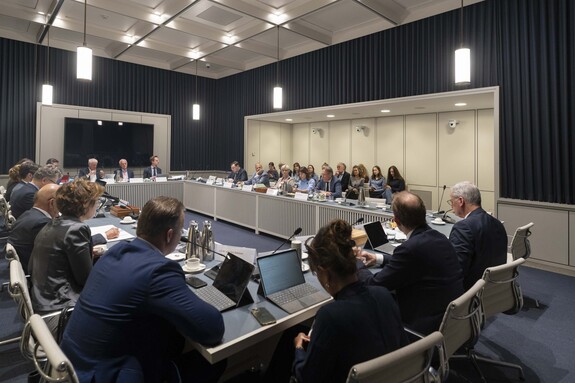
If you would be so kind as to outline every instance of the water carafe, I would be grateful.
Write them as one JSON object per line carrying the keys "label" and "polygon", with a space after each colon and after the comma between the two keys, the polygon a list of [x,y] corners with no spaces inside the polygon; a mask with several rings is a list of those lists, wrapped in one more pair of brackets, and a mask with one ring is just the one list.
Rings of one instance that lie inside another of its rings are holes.
{"label": "water carafe", "polygon": [[360,186],[358,193],[359,191],[358,198],[358,206],[365,206],[365,188],[361,187]]}
{"label": "water carafe", "polygon": [[197,221],[192,220],[189,225],[188,236],[188,242],[186,246],[186,259],[193,257],[197,257],[198,255],[197,253],[198,249],[197,249],[200,236],[198,225]]}
{"label": "water carafe", "polygon": [[214,260],[214,255],[213,251],[215,244],[214,236],[212,231],[211,222],[209,221],[204,221],[201,238],[201,247],[200,252],[202,256],[200,257],[203,261],[208,262]]}

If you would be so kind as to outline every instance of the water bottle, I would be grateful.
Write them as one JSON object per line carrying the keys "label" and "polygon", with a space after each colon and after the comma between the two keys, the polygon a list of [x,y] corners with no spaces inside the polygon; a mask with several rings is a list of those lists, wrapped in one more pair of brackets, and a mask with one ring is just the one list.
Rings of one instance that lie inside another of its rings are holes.
{"label": "water bottle", "polygon": [[199,241],[199,233],[198,224],[196,221],[192,220],[189,225],[188,236],[189,241],[186,246],[186,259],[194,257],[197,257],[197,245]]}
{"label": "water bottle", "polygon": [[362,187],[359,188],[358,201],[358,206],[365,206],[365,189]]}
{"label": "water bottle", "polygon": [[212,261],[214,258],[214,254],[212,250],[214,249],[215,243],[210,221],[204,221],[202,232],[201,241],[201,247],[200,251],[202,255],[201,259],[206,262]]}

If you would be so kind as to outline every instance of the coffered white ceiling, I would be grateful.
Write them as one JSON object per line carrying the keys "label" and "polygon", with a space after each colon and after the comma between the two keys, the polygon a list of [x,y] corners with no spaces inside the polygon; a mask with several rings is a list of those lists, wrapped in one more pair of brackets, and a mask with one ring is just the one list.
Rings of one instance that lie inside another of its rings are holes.
{"label": "coffered white ceiling", "polygon": [[[461,6],[460,0],[197,0],[87,0],[87,45],[98,56],[191,74],[196,70],[194,59],[199,59],[198,74],[205,77],[220,78],[275,62],[278,57],[278,25],[279,29],[279,59],[285,59],[455,9]],[[0,37],[46,45],[49,37],[50,46],[73,51],[83,43],[84,17],[84,0],[0,0]],[[465,0],[463,4],[468,5],[484,0]]]}

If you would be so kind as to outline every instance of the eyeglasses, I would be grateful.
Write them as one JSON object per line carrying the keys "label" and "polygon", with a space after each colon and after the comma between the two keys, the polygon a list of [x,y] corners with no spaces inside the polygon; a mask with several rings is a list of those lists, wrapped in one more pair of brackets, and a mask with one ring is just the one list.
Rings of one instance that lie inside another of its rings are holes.
{"label": "eyeglasses", "polygon": [[449,199],[447,202],[450,207],[454,206],[453,205],[453,201],[458,199],[462,197],[456,197],[452,199]]}
{"label": "eyeglasses", "polygon": [[48,178],[46,178],[46,180],[53,184],[58,184],[58,182]]}

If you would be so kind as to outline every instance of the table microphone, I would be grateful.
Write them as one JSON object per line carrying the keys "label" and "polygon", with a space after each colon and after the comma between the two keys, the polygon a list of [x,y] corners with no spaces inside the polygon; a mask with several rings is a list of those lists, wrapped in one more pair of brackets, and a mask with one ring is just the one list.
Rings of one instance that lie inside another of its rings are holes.
{"label": "table microphone", "polygon": [[301,233],[302,229],[301,227],[298,227],[289,238],[288,238],[277,247],[270,255],[274,254],[283,246],[292,239],[292,238]]}
{"label": "table microphone", "polygon": [[[434,213],[439,215],[445,213],[447,213],[441,210],[441,206],[443,199],[446,187],[446,185],[443,185],[443,189],[441,197],[439,202],[438,209],[438,210]],[[442,217],[442,218],[443,219],[445,216]]]}
{"label": "table microphone", "polygon": [[364,217],[362,217],[358,218],[352,225],[351,223],[352,228],[358,224],[362,223],[364,221]]}
{"label": "table microphone", "polygon": [[454,224],[457,222],[452,218],[448,216],[447,217],[447,213],[453,210],[454,209],[450,209],[446,211],[445,212],[442,217],[442,220],[447,223]]}
{"label": "table microphone", "polygon": [[111,200],[115,203],[117,203],[121,200],[119,198],[111,195],[106,192],[104,192],[101,196],[104,198]]}

